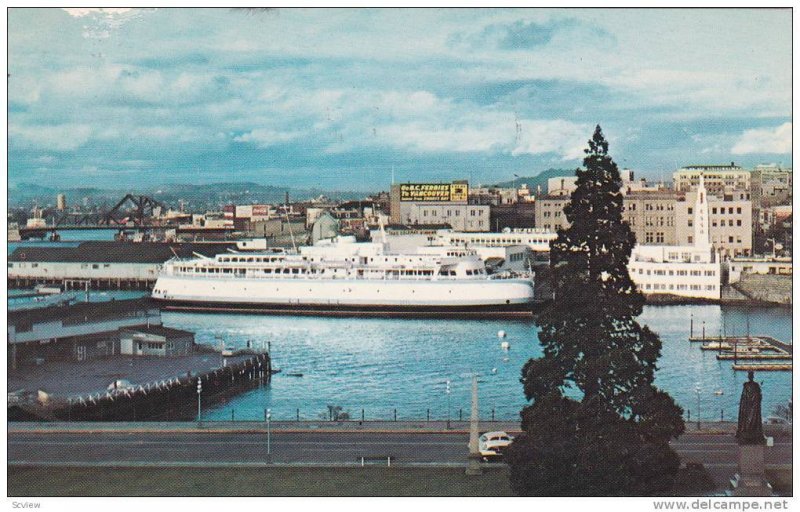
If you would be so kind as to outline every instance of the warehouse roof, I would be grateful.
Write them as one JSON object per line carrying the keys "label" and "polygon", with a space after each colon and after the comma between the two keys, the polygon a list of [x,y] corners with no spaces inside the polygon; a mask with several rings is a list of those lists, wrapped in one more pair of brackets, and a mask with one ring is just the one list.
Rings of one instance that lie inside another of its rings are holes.
{"label": "warehouse roof", "polygon": [[191,258],[194,252],[208,256],[212,256],[224,252],[228,249],[236,249],[235,244],[229,243],[186,243],[89,241],[81,243],[76,247],[18,247],[9,257],[9,262],[68,262],[91,263],[163,263],[177,255],[183,258]]}
{"label": "warehouse roof", "polygon": [[58,305],[41,308],[8,311],[8,324],[18,328],[53,321],[60,320],[65,324],[75,324],[106,319],[118,318],[125,316],[142,316],[144,324],[145,320],[143,313],[150,309],[156,309],[157,305],[148,297],[143,298],[123,300],[113,300],[106,302],[85,302],[68,305]]}

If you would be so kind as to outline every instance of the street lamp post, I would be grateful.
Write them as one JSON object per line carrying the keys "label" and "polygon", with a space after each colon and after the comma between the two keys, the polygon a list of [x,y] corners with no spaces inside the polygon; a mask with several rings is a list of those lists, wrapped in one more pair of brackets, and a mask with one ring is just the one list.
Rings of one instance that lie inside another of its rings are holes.
{"label": "street lamp post", "polygon": [[267,424],[267,458],[269,463],[271,463],[271,409],[268,408],[266,416]]}
{"label": "street lamp post", "polygon": [[479,448],[479,431],[478,392],[478,378],[477,374],[472,374],[472,398],[470,424],[469,451],[468,464],[466,470],[466,475],[480,475],[482,471],[480,463],[481,459]]}
{"label": "street lamp post", "polygon": [[201,421],[201,399],[202,385],[202,381],[200,377],[198,377],[197,384],[197,405],[198,407],[197,420],[199,424]]}
{"label": "street lamp post", "polygon": [[697,411],[696,415],[697,427],[698,432],[701,428],[700,415],[700,391],[701,391],[699,386],[695,387],[695,391],[697,399]]}
{"label": "street lamp post", "polygon": [[447,380],[446,383],[447,408],[447,424],[446,428],[449,430],[451,426],[450,423],[450,380]]}

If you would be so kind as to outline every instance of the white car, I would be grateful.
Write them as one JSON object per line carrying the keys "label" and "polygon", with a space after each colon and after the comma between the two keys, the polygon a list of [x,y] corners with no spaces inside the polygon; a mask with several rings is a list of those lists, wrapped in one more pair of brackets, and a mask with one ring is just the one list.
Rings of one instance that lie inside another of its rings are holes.
{"label": "white car", "polygon": [[494,431],[492,432],[486,432],[479,437],[479,451],[482,457],[489,458],[501,457],[504,450],[510,445],[514,438],[504,431]]}
{"label": "white car", "polygon": [[133,388],[134,386],[130,381],[123,379],[118,379],[113,382],[107,386],[107,391],[112,392],[116,390],[121,390]]}

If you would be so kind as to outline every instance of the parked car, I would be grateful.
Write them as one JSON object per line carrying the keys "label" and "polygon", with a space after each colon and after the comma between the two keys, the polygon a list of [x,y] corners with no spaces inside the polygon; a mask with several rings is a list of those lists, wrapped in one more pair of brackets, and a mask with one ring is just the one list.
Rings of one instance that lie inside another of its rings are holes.
{"label": "parked car", "polygon": [[495,460],[501,460],[505,449],[510,445],[514,438],[503,430],[483,433],[479,438],[479,451],[481,455],[486,461]]}
{"label": "parked car", "polygon": [[135,386],[129,381],[124,379],[118,379],[109,384],[107,388],[108,391],[122,390],[132,388]]}

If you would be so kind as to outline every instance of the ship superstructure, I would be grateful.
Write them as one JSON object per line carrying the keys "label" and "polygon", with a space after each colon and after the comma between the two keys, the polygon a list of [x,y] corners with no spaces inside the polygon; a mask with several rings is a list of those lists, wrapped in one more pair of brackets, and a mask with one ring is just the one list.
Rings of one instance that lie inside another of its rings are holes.
{"label": "ship superstructure", "polygon": [[384,314],[391,315],[472,313],[482,315],[513,314],[531,314],[534,296],[531,276],[488,275],[483,262],[472,249],[450,246],[425,246],[408,253],[389,253],[381,242],[357,243],[353,237],[338,237],[300,248],[296,251],[272,250],[253,252],[232,252],[187,260],[175,258],[166,263],[156,283],[152,296],[170,308],[214,310],[243,310],[319,314]]}

